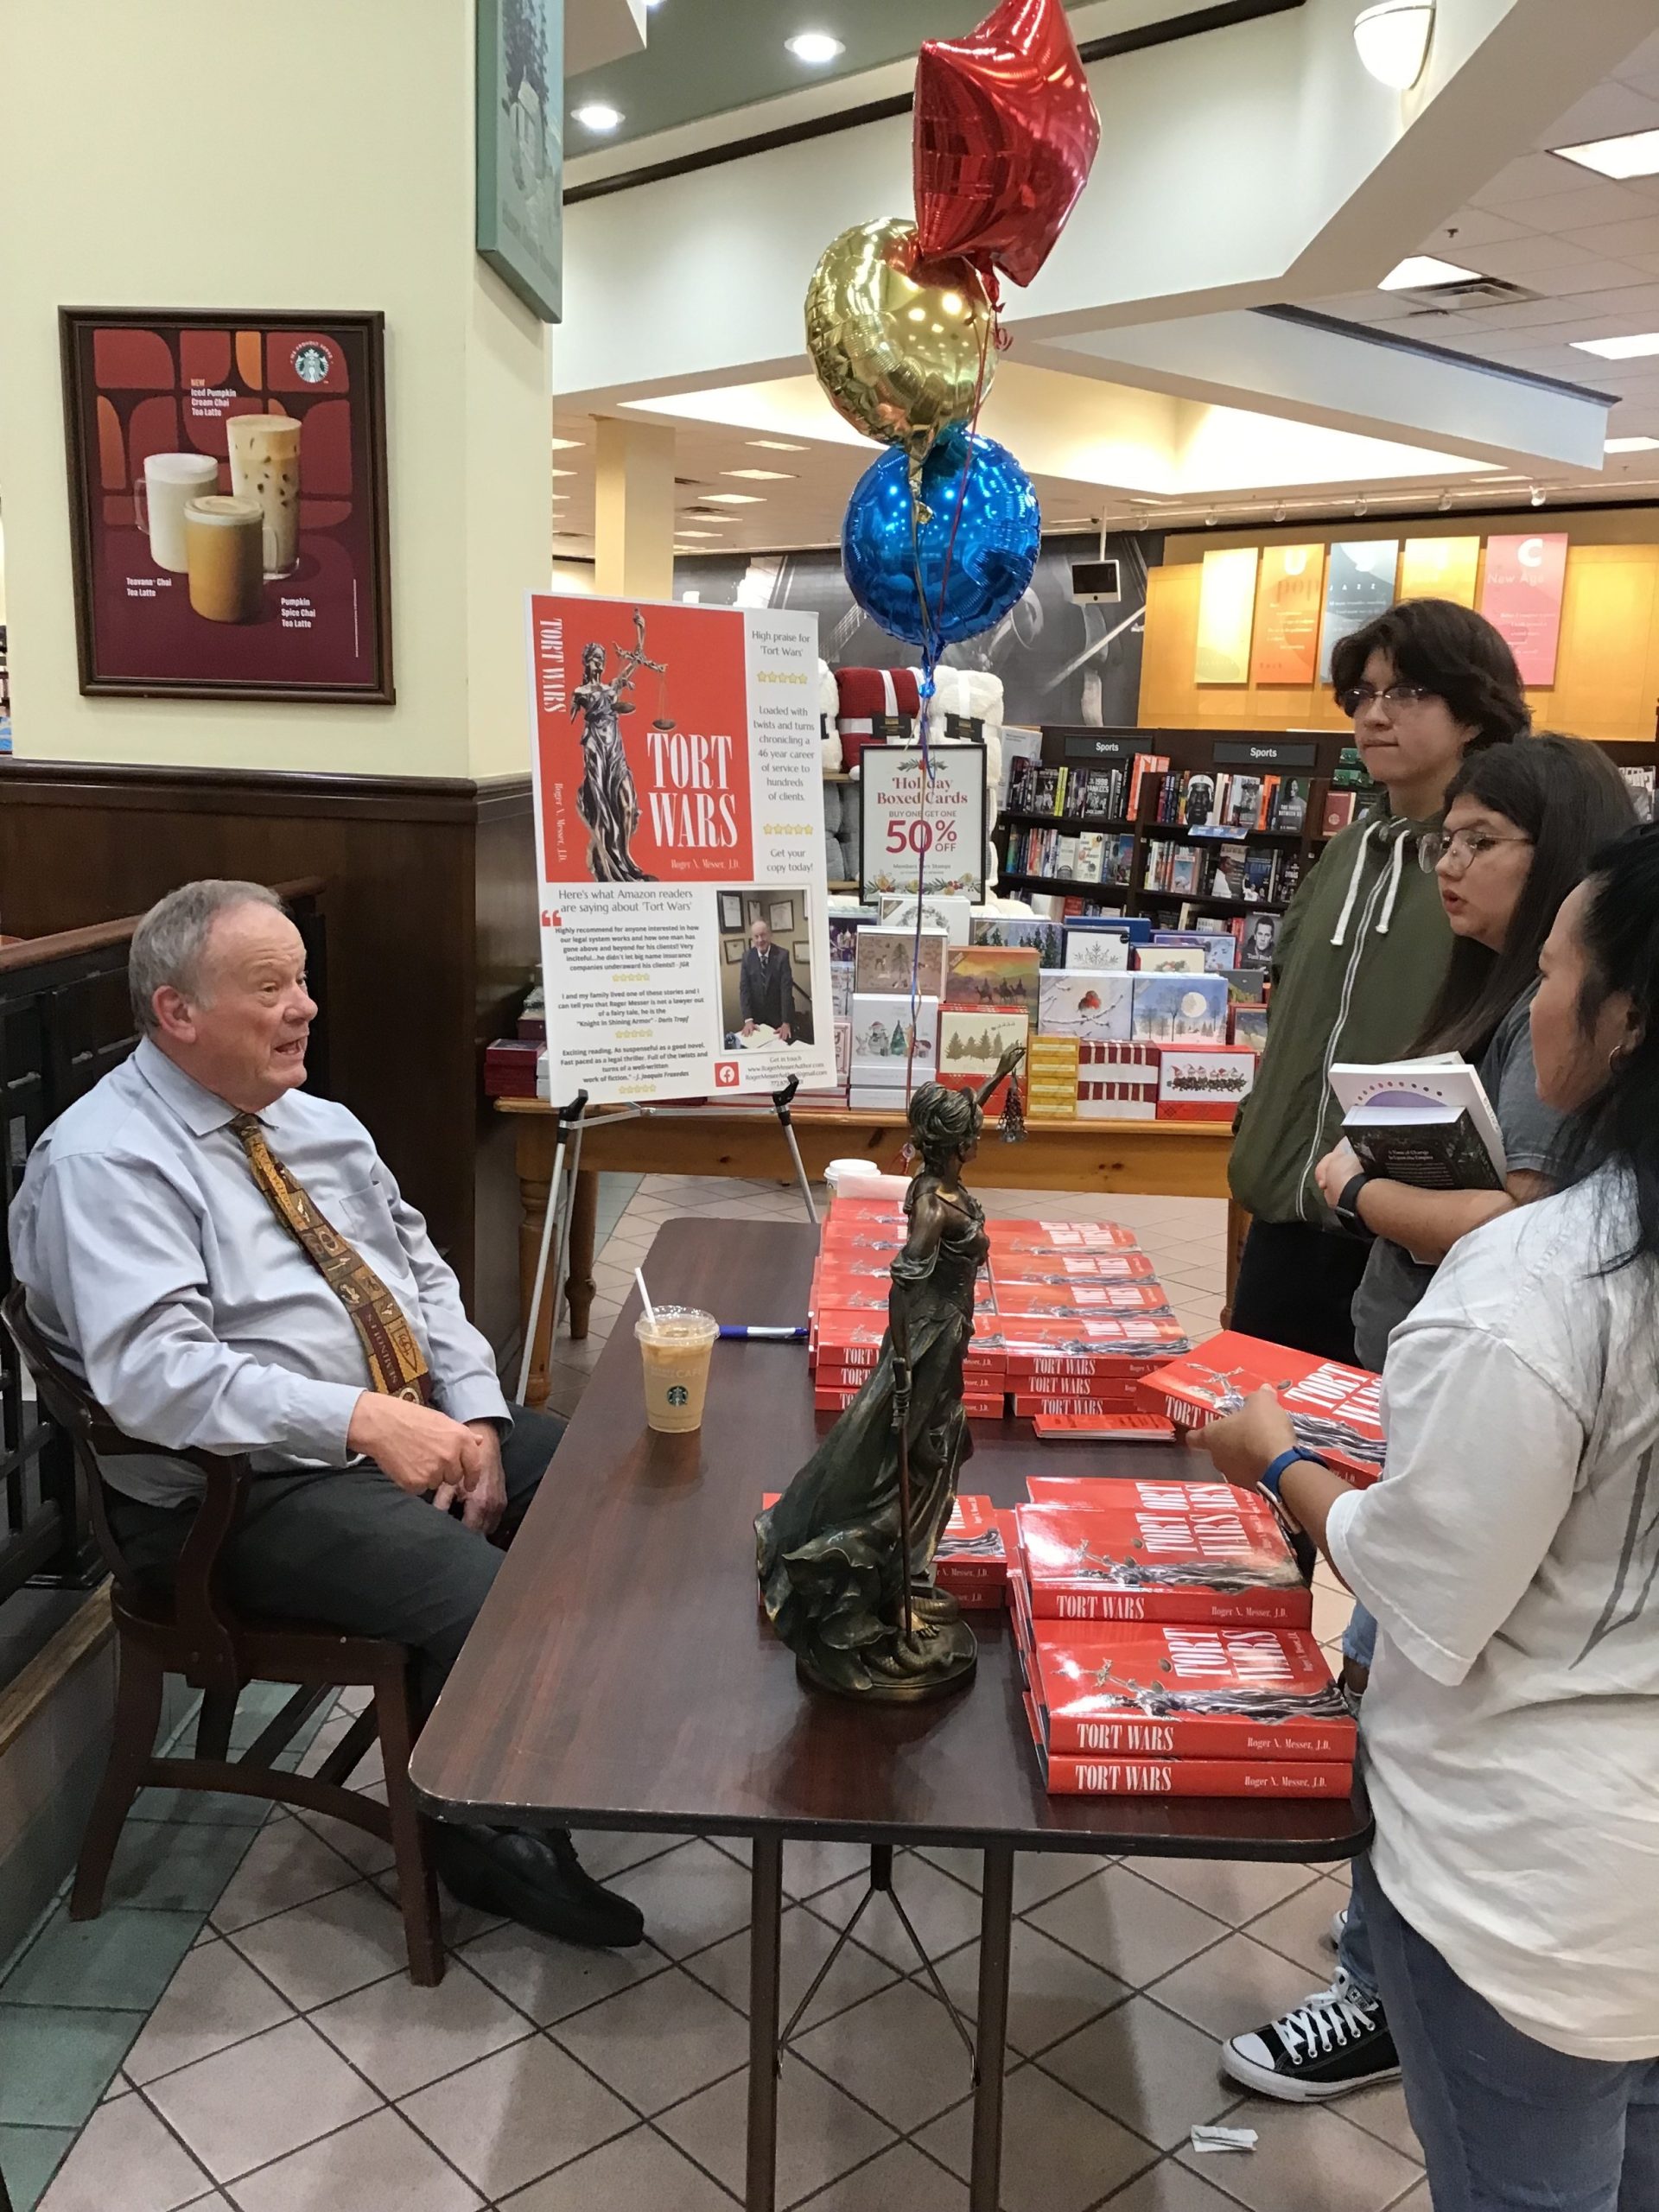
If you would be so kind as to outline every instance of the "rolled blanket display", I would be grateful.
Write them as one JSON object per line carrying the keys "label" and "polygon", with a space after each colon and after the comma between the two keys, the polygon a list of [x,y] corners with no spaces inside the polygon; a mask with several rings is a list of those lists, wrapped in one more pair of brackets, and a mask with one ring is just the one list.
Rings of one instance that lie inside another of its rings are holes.
{"label": "rolled blanket display", "polygon": [[838,726],[840,709],[836,677],[826,662],[820,658],[818,664],[819,712],[823,772],[825,775],[839,772],[843,766],[842,741]]}
{"label": "rolled blanket display", "polygon": [[843,766],[855,772],[863,747],[872,743],[899,743],[913,741],[921,704],[917,671],[906,669],[841,669],[836,675],[838,696],[838,723]]}

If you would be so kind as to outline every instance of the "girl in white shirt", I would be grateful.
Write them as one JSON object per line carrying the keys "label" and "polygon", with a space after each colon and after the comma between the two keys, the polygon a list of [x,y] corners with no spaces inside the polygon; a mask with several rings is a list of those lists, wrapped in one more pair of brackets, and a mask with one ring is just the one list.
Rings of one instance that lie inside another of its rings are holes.
{"label": "girl in white shirt", "polygon": [[1563,907],[1544,950],[1530,1025],[1540,1097],[1573,1117],[1561,1192],[1463,1237],[1389,1346],[1383,1377],[1389,1449],[1382,1481],[1362,1492],[1296,1451],[1287,1420],[1268,1392],[1204,1435],[1228,1479],[1274,1492],[1381,1623],[1382,1638],[1362,1724],[1376,1840],[1358,1875],[1413,2120],[1426,2153],[1436,2212],[1653,2212],[1659,2204],[1659,825],[1610,846]]}

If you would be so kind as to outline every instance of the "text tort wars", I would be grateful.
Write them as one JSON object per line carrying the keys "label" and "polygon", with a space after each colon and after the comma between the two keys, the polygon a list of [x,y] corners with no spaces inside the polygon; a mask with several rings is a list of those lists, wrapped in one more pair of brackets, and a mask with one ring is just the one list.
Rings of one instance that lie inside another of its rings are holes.
{"label": "text tort wars", "polygon": [[702,735],[652,729],[646,734],[652,782],[646,794],[653,833],[662,848],[713,849],[735,848],[740,839],[734,803],[728,787],[734,741],[729,734]]}

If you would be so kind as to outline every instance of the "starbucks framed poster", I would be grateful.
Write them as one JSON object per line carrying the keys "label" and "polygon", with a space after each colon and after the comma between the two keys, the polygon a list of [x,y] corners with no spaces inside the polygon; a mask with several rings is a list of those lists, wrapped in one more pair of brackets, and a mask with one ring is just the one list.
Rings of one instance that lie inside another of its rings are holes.
{"label": "starbucks framed poster", "polygon": [[543,322],[556,323],[562,317],[563,37],[564,0],[476,0],[475,246],[479,254]]}
{"label": "starbucks framed poster", "polygon": [[184,312],[74,308],[60,313],[80,690],[83,694],[389,703],[393,701],[383,317],[379,313]]}

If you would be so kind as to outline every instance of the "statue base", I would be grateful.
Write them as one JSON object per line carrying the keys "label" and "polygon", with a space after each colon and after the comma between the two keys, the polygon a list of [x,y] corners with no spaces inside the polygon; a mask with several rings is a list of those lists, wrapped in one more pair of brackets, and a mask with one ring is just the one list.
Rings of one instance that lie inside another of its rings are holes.
{"label": "statue base", "polygon": [[970,1685],[977,1666],[978,1642],[966,1623],[957,1619],[927,1629],[919,1624],[908,1646],[899,1631],[891,1640],[864,1653],[836,1654],[836,1671],[828,1670],[807,1653],[797,1652],[797,1670],[801,1681],[836,1695],[873,1702],[915,1703],[951,1695]]}

